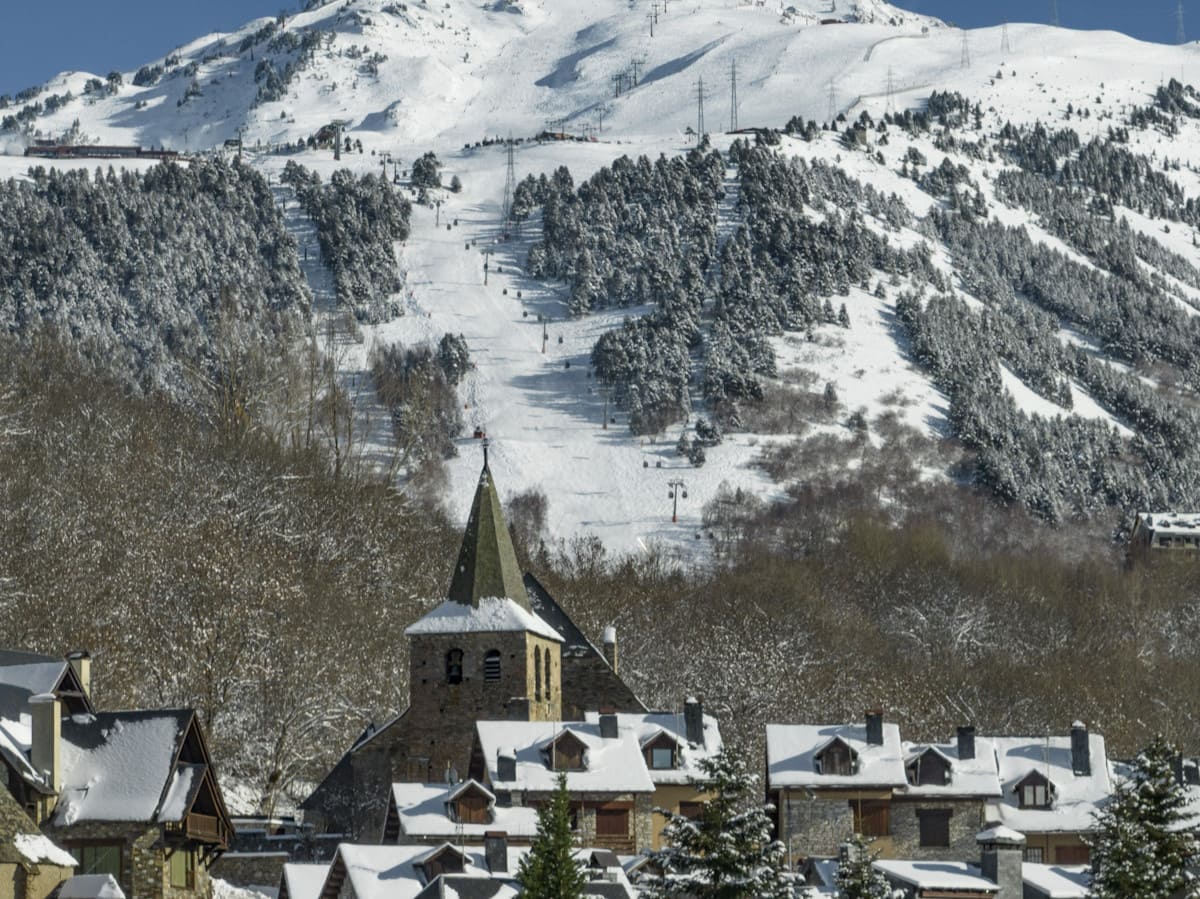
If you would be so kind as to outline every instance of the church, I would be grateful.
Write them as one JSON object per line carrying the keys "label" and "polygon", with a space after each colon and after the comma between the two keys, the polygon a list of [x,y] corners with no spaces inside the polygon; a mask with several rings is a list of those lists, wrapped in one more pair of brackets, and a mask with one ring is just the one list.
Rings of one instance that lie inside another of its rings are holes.
{"label": "church", "polygon": [[468,777],[478,721],[545,722],[583,721],[587,710],[646,714],[646,707],[618,676],[615,629],[606,630],[603,651],[591,643],[534,577],[521,572],[486,456],[446,599],[406,629],[410,656],[409,706],[380,728],[368,727],[300,808],[318,833],[339,833],[360,841],[380,839],[393,783],[458,783]]}

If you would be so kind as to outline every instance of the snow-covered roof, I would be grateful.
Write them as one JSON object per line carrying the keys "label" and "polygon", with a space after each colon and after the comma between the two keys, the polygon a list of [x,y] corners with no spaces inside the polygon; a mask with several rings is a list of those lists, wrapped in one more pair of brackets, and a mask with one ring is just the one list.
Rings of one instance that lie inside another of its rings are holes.
{"label": "snow-covered roof", "polygon": [[[647,770],[636,731],[630,727],[618,727],[618,737],[614,739],[601,738],[598,724],[583,722],[565,722],[479,721],[475,726],[488,770],[488,778],[493,789],[551,792],[557,788],[558,772],[548,767],[546,750],[555,741],[568,732],[585,746],[585,770],[566,772],[568,789],[574,792],[630,793],[654,791],[654,784]],[[516,779],[511,781],[500,781],[496,760],[501,751],[516,754]]]}
{"label": "snow-covered roof", "polygon": [[447,806],[463,788],[439,784],[395,783],[392,787],[392,798],[399,817],[402,835],[417,839],[442,837],[453,838],[460,835],[482,839],[487,831],[503,831],[513,838],[531,838],[537,832],[537,811],[530,807],[501,807],[493,805],[491,809],[491,821],[486,824],[459,823],[451,818]]}
{"label": "snow-covered roof", "polygon": [[1032,896],[1038,899],[1084,899],[1089,891],[1090,876],[1088,867],[1083,865],[1070,866],[1039,864],[1025,862],[1022,870],[1026,896]]}
{"label": "snow-covered roof", "polygon": [[1200,512],[1138,512],[1137,517],[1142,525],[1151,532],[1164,532],[1176,535],[1200,536]]}
{"label": "snow-covered roof", "polygon": [[288,899],[319,899],[330,867],[327,863],[289,863],[284,864],[281,879],[282,889],[286,891]]}
{"label": "snow-covered roof", "polygon": [[[61,749],[63,784],[54,818],[56,826],[65,826],[87,821],[178,821],[185,810],[178,797],[192,788],[191,780],[186,784],[175,776],[174,767],[180,743],[192,715],[187,710],[107,713],[63,718]],[[158,809],[169,787],[170,808]]]}
{"label": "snow-covered roof", "polygon": [[73,868],[79,863],[72,855],[59,847],[46,836],[40,833],[17,833],[12,838],[14,846],[18,853],[33,864],[43,863],[65,867]]}
{"label": "snow-covered roof", "polygon": [[450,600],[444,602],[407,628],[405,632],[408,636],[417,635],[497,632],[530,632],[538,636],[557,642],[563,642],[558,632],[535,613],[521,607],[517,602],[507,598],[486,597],[479,599],[477,607]]}
{"label": "snow-covered roof", "polygon": [[125,895],[118,883],[111,874],[91,874],[89,875],[75,875],[64,882],[58,892],[59,899],[125,899]]}
{"label": "snow-covered roof", "polygon": [[35,770],[29,759],[29,753],[31,745],[31,718],[27,713],[18,719],[0,718],[0,756],[27,782],[39,788],[48,793],[49,789],[40,773]]}
{"label": "snow-covered roof", "polygon": [[[339,845],[335,858],[329,869],[330,874],[340,865],[344,867],[347,881],[356,899],[414,899],[423,893],[428,883],[420,868],[422,864],[447,849],[462,853],[464,857],[464,870],[459,877],[485,879],[492,878],[481,846],[455,846],[447,842],[432,848],[427,845],[364,845],[344,843]],[[529,851],[527,847],[509,848],[507,859],[507,873],[499,876],[503,880],[514,879],[521,858]],[[291,893],[289,885],[289,899],[313,899],[311,894],[303,896]]]}
{"label": "snow-covered roof", "polygon": [[[679,748],[677,754],[677,767],[673,769],[648,769],[649,776],[655,784],[686,784],[704,776],[698,762],[719,753],[723,745],[717,720],[709,715],[703,715],[704,745],[688,743],[683,713],[650,712],[646,713],[617,713],[618,732],[629,730],[636,735],[639,747],[644,747],[662,733],[675,742]],[[586,722],[599,726],[600,712],[585,712]]]}
{"label": "snow-covered roof", "polygon": [[[883,745],[868,745],[865,724],[817,725],[800,724],[796,725],[771,724],[767,727],[768,788],[773,789],[784,787],[903,787],[907,785],[904,754],[898,727],[895,723],[883,723]],[[858,762],[857,771],[848,775],[821,774],[816,771],[815,758],[836,740],[842,741],[856,754]]]}
{"label": "snow-covered roof", "polygon": [[989,739],[976,737],[974,758],[960,760],[958,744],[903,743],[906,769],[923,755],[931,751],[940,757],[950,768],[949,783],[932,785],[908,785],[901,791],[905,796],[920,797],[955,796],[1000,797],[1000,785],[994,744]]}
{"label": "snow-covered roof", "polygon": [[[1048,832],[1085,832],[1093,829],[1095,812],[1107,802],[1112,790],[1104,738],[1097,734],[1088,734],[1091,775],[1077,775],[1072,772],[1071,736],[1031,737],[994,737],[1003,794],[988,803],[987,821],[1001,823],[1025,834]],[[1054,786],[1051,807],[1044,809],[1020,809],[1016,786],[1033,772],[1041,774]]]}
{"label": "snow-covered roof", "polygon": [[983,894],[994,894],[999,890],[996,883],[982,876],[978,867],[963,862],[937,861],[877,860],[872,864],[891,881],[907,885],[920,891],[977,892]]}

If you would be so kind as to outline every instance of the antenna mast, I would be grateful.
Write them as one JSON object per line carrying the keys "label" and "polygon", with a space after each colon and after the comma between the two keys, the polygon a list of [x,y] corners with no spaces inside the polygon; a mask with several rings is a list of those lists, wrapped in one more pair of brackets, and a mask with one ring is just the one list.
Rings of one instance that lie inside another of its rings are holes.
{"label": "antenna mast", "polygon": [[704,108],[705,90],[702,75],[697,80],[696,94],[697,98],[697,143],[699,143],[706,132],[705,127]]}
{"label": "antenna mast", "polygon": [[970,45],[968,32],[965,29],[962,34],[961,61],[961,68],[966,69],[971,67]]}
{"label": "antenna mast", "polygon": [[731,62],[731,69],[730,73],[731,83],[730,131],[735,133],[738,129],[738,106],[737,83],[737,61],[735,57]]}
{"label": "antenna mast", "polygon": [[511,132],[506,142],[507,164],[507,170],[503,204],[503,229],[506,236],[510,231],[512,223],[516,184],[514,148]]}

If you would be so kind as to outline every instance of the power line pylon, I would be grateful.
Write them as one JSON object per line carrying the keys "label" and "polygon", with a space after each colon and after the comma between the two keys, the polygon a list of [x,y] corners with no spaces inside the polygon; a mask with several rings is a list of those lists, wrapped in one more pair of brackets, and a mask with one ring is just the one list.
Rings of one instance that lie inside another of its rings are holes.
{"label": "power line pylon", "polygon": [[971,68],[971,60],[969,34],[965,29],[962,34],[961,61],[961,68],[966,69]]}
{"label": "power line pylon", "polygon": [[1009,34],[1008,23],[1004,23],[1002,31],[1002,42],[1001,51],[1003,55],[1007,55],[1011,54],[1011,47]]}
{"label": "power line pylon", "polygon": [[503,210],[504,217],[503,230],[506,235],[511,233],[513,222],[513,213],[516,185],[514,143],[510,134],[506,142],[507,161],[506,159],[507,171],[504,193]]}
{"label": "power line pylon", "polygon": [[1057,0],[1051,0],[1051,24],[1056,27],[1060,25],[1058,6]]}
{"label": "power line pylon", "polygon": [[895,90],[894,71],[892,66],[889,65],[887,79],[887,88],[886,113],[895,113]]}
{"label": "power line pylon", "polygon": [[705,125],[704,110],[705,90],[702,75],[697,80],[696,92],[697,102],[697,142],[699,143],[706,132]]}
{"label": "power line pylon", "polygon": [[828,105],[827,119],[831,126],[836,119],[838,109],[836,84],[832,78],[828,83]]}
{"label": "power line pylon", "polygon": [[1183,0],[1179,0],[1177,7],[1177,42],[1184,45],[1187,41],[1185,25],[1185,17]]}
{"label": "power line pylon", "polygon": [[738,105],[737,82],[737,61],[736,58],[731,61],[730,78],[731,88],[730,111],[730,133],[738,131]]}

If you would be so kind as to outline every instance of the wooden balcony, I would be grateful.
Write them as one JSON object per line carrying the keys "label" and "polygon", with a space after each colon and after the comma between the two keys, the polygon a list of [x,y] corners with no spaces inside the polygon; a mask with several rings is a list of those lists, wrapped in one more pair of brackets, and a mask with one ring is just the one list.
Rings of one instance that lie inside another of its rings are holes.
{"label": "wooden balcony", "polygon": [[204,843],[215,844],[223,848],[228,847],[232,834],[219,817],[195,813],[191,813],[181,822],[169,825],[169,830],[190,840]]}
{"label": "wooden balcony", "polygon": [[595,848],[607,849],[616,852],[626,854],[632,854],[635,850],[635,841],[633,837],[628,835],[601,835],[597,834],[592,842]]}

